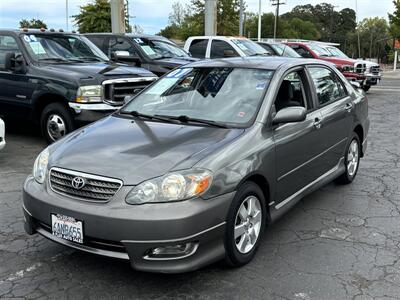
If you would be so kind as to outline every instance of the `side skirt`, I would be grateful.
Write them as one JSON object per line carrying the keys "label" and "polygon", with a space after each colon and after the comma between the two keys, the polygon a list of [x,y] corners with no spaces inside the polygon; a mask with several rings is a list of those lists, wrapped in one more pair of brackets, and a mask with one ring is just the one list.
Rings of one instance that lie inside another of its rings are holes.
{"label": "side skirt", "polygon": [[345,172],[344,158],[341,158],[337,165],[333,168],[324,174],[298,191],[281,202],[277,204],[270,207],[270,211],[271,221],[273,222],[280,218],[284,214],[296,204],[305,196],[320,188],[329,183]]}

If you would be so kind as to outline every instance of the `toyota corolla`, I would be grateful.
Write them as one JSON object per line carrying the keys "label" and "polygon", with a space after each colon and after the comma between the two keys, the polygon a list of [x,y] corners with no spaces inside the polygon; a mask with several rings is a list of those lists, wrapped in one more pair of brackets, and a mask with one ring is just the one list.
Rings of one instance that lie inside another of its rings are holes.
{"label": "toyota corolla", "polygon": [[222,259],[236,267],[248,263],[255,255],[265,228],[307,194],[333,180],[342,183],[351,183],[356,176],[360,161],[365,152],[369,125],[367,100],[364,94],[353,87],[335,67],[322,61],[271,57],[235,58],[196,62],[174,70],[144,90],[116,113],[97,122],[74,132],[44,150],[35,161],[32,175],[28,177],[24,185],[23,204],[26,231],[30,234],[38,233],[51,240],[70,247],[100,255],[128,260],[134,269],[155,272],[184,272],[193,270]]}

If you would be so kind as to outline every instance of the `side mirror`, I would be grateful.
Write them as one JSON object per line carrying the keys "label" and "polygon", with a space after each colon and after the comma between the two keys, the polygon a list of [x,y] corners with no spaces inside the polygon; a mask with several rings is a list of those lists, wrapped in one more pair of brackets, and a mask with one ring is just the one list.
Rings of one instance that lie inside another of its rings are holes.
{"label": "side mirror", "polygon": [[355,81],[350,81],[350,83],[353,87],[353,88],[357,89],[361,89],[362,88],[360,83],[359,83]]}
{"label": "side mirror", "polygon": [[237,56],[234,50],[224,50],[223,53],[224,57],[235,57]]}
{"label": "side mirror", "polygon": [[141,61],[139,57],[137,56],[132,55],[127,51],[113,51],[111,54],[111,58],[112,60],[117,62],[120,61],[124,62],[133,63],[135,64],[135,66],[141,67]]}
{"label": "side mirror", "polygon": [[14,52],[9,52],[5,54],[5,69],[8,70],[14,71],[20,73],[24,73],[25,71],[24,59],[23,58],[21,54],[16,55]]}
{"label": "side mirror", "polygon": [[307,112],[305,108],[300,106],[293,106],[291,107],[287,107],[282,109],[278,111],[273,119],[273,124],[275,125],[285,123],[291,123],[304,121],[306,118],[306,114]]}

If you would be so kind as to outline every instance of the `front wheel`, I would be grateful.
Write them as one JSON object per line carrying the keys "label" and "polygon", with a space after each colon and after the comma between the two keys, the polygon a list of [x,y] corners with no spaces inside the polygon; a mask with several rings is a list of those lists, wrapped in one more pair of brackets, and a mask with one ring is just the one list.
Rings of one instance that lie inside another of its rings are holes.
{"label": "front wheel", "polygon": [[226,262],[231,266],[238,267],[248,263],[253,259],[259,245],[260,239],[264,231],[266,216],[266,207],[264,195],[259,186],[251,182],[247,182],[239,188],[232,203],[228,214],[225,237]]}
{"label": "front wheel", "polygon": [[66,107],[60,103],[51,103],[45,107],[41,115],[41,121],[40,119],[41,129],[42,133],[47,142],[50,144],[60,139],[70,132],[74,130],[74,124],[73,119],[71,115]]}
{"label": "front wheel", "polygon": [[367,92],[370,90],[371,86],[369,85],[363,85],[363,89],[366,93]]}
{"label": "front wheel", "polygon": [[360,161],[361,151],[361,145],[360,140],[357,134],[353,133],[351,140],[346,150],[345,163],[345,173],[338,177],[336,181],[341,184],[348,184],[352,182],[356,176],[358,171]]}

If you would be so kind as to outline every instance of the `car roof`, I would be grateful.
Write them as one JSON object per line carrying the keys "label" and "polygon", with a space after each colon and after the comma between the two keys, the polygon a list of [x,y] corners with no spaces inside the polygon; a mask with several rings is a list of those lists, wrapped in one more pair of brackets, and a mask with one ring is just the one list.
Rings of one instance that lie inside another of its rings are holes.
{"label": "car roof", "polygon": [[64,35],[62,34],[75,35],[79,35],[79,33],[75,32],[66,31],[62,31],[51,29],[46,29],[43,31],[40,29],[29,29],[25,30],[21,29],[14,29],[0,28],[0,32],[11,32],[17,34],[53,34],[51,35],[57,34]]}
{"label": "car roof", "polygon": [[267,70],[275,70],[285,65],[289,67],[299,65],[309,64],[332,65],[320,60],[309,59],[299,58],[294,58],[271,56],[267,56],[265,57],[241,57],[227,58],[208,60],[204,60],[196,62],[191,63],[184,66],[185,67],[201,68],[212,67],[219,67],[242,68],[264,69]]}
{"label": "car roof", "polygon": [[87,36],[94,35],[107,35],[116,36],[114,35],[122,36],[126,36],[136,38],[144,38],[156,40],[163,40],[168,41],[170,40],[162,36],[154,35],[139,34],[127,33],[113,33],[105,32],[107,33],[101,32],[97,32],[99,33],[86,33],[83,35],[89,35]]}

